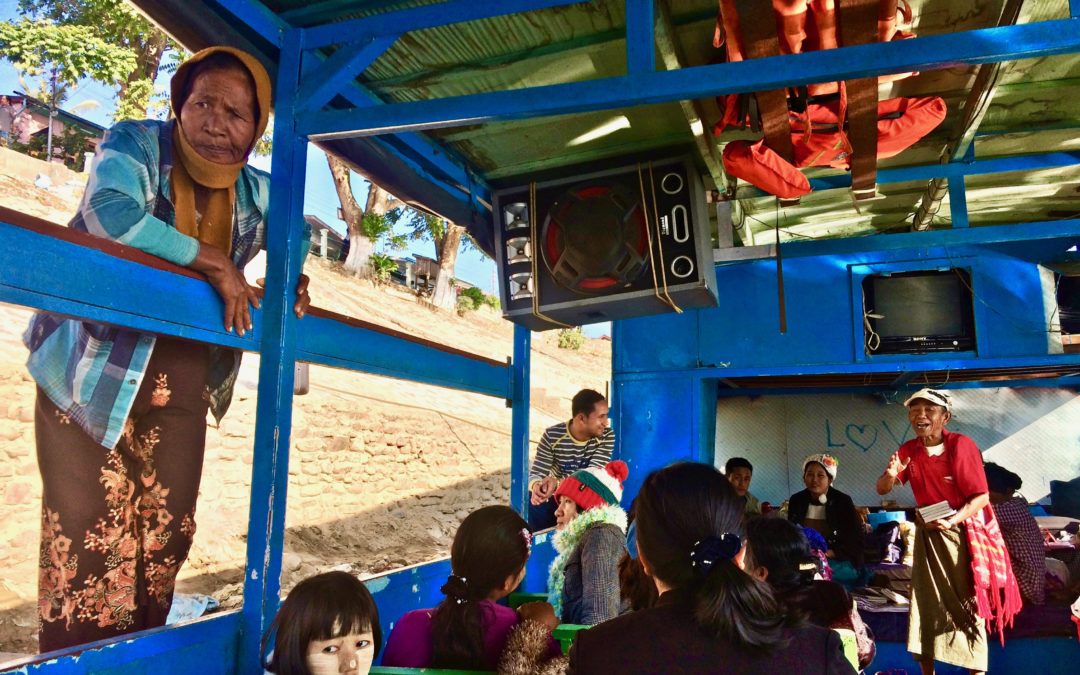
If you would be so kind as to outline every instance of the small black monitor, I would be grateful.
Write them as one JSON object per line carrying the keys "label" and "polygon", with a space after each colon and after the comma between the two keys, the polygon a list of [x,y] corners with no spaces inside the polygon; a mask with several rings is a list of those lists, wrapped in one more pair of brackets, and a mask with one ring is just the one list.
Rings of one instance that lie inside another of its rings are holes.
{"label": "small black monitor", "polygon": [[863,281],[865,343],[867,354],[914,353],[975,351],[975,333],[970,275],[963,269],[951,269],[942,271],[924,271],[868,276]]}

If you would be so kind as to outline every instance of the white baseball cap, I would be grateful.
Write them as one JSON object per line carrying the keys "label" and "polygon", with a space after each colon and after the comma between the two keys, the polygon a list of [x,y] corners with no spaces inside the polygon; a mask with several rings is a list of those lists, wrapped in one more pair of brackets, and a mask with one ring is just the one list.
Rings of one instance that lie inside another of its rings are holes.
{"label": "white baseball cap", "polygon": [[924,399],[934,404],[944,406],[946,410],[951,412],[952,408],[952,398],[947,392],[928,388],[924,388],[919,390],[906,399],[904,403],[905,407],[909,406],[915,399]]}

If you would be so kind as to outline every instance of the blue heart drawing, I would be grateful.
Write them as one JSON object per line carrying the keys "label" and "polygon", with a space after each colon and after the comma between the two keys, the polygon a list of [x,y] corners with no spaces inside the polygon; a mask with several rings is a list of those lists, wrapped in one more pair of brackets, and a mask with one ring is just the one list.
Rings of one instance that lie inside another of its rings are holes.
{"label": "blue heart drawing", "polygon": [[[848,439],[853,444],[861,449],[864,453],[870,450],[876,443],[878,436],[878,431],[876,427],[867,425],[848,424],[846,428],[845,433]],[[853,436],[852,432],[854,429],[858,432],[857,436]],[[867,433],[868,427],[872,435]]]}

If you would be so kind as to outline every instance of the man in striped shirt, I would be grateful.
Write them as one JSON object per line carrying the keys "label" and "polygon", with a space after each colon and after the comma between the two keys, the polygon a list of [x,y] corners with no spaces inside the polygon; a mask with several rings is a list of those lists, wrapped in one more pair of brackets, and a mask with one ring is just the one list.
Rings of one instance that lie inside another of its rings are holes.
{"label": "man in striped shirt", "polygon": [[614,449],[615,432],[608,426],[608,404],[604,396],[594,390],[583,389],[572,398],[572,420],[554,425],[545,430],[539,442],[536,456],[529,475],[529,487],[531,495],[529,514],[529,527],[534,531],[554,526],[556,505],[553,496],[561,480],[579,470],[591,467],[603,468],[610,460]]}

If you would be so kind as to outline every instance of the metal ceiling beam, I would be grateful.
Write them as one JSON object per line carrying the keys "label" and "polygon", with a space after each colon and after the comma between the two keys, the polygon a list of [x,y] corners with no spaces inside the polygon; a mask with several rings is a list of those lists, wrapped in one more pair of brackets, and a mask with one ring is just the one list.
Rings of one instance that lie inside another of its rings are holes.
{"label": "metal ceiling beam", "polygon": [[374,37],[369,41],[357,42],[342,46],[321,64],[305,75],[305,81],[297,94],[298,110],[305,111],[319,110],[332,100],[338,92],[346,88],[355,81],[356,77],[388,49],[397,39],[397,35]]}
{"label": "metal ceiling beam", "polygon": [[304,44],[306,49],[314,49],[343,43],[366,36],[377,35],[398,34],[461,23],[582,3],[584,0],[500,0],[496,2],[477,2],[473,0],[449,0],[442,3],[386,12],[355,19],[321,25],[305,29]]}
{"label": "metal ceiling beam", "polygon": [[[920,256],[931,256],[926,251],[935,247],[980,246],[1053,240],[1076,243],[1080,241],[1080,219],[1031,222],[1006,225],[990,225],[970,228],[933,230],[924,232],[907,232],[885,235],[792,241],[782,243],[784,258],[858,255],[869,252],[908,249],[917,250]],[[741,247],[713,252],[716,264],[741,264],[749,261],[775,258],[775,245],[768,244],[749,247]]]}
{"label": "metal ceiling beam", "polygon": [[[726,378],[787,377],[800,376],[906,372],[914,368],[920,372],[953,371],[1010,368],[1025,368],[1075,366],[1080,367],[1080,354],[1056,354],[1058,355],[987,358],[970,358],[929,355],[912,355],[910,360],[889,362],[855,363],[762,367],[730,367],[708,366],[692,368],[616,373],[614,379],[615,384],[636,381],[651,381],[691,377],[698,378]],[[1063,376],[1067,386],[1072,386],[1077,375],[1070,373]],[[962,387],[966,383],[950,383],[939,387]],[[747,395],[756,390],[740,389],[738,393]]]}
{"label": "metal ceiling beam", "polygon": [[775,57],[539,87],[310,114],[298,119],[298,131],[319,140],[465,125],[498,120],[519,119],[634,106],[815,83],[956,66],[1064,54],[1080,51],[1080,19],[1062,19],[1021,25],[983,29]]}
{"label": "metal ceiling beam", "polygon": [[626,18],[626,48],[627,74],[650,73],[656,71],[656,38],[655,34],[656,14],[655,0],[626,0],[625,14]]}
{"label": "metal ceiling beam", "polygon": [[[465,161],[452,150],[421,134],[403,133],[392,138],[376,139],[379,151],[396,158],[406,167],[429,183],[457,200],[463,213],[487,213],[490,202],[490,186],[480,177],[468,169]],[[291,27],[261,3],[254,0],[207,0],[207,7],[216,6],[236,19],[257,30],[262,38],[273,43],[280,49],[283,32]],[[354,80],[339,94],[357,107],[383,103],[377,95]],[[326,57],[315,51],[310,58],[318,64],[324,62]],[[273,58],[277,59],[279,55],[274,53]]]}
{"label": "metal ceiling beam", "polygon": [[[999,82],[1002,63],[986,63],[979,67],[976,78],[963,109],[964,113],[958,132],[948,146],[941,152],[941,162],[948,162],[967,155],[974,142],[976,132],[989,109]],[[927,230],[933,218],[937,213],[946,191],[946,179],[936,178],[929,182],[913,217],[912,230]],[[947,190],[950,195],[950,210],[954,226],[967,226],[968,218],[966,207],[966,187],[962,177],[948,182]],[[1007,0],[997,23],[998,26],[1016,25],[1024,0]]]}
{"label": "metal ceiling beam", "polygon": [[[719,149],[710,129],[706,129],[706,116],[701,100],[679,100],[680,106],[692,133],[698,152],[717,188],[722,191],[728,186],[728,178],[724,172]],[[665,69],[670,71],[685,68],[685,61],[677,41],[668,3],[666,0],[661,0],[656,25],[656,43]]]}
{"label": "metal ceiling beam", "polygon": [[[981,175],[1014,171],[1031,171],[1080,165],[1080,151],[1062,152],[1001,157],[988,159],[883,169],[878,172],[878,182],[883,184],[938,179],[961,179],[965,176]],[[811,190],[818,191],[851,187],[851,175],[846,173],[837,175],[810,179]],[[736,195],[737,199],[746,199],[772,196],[754,186],[739,186]]]}
{"label": "metal ceiling beam", "polygon": [[[320,24],[332,19],[363,10],[376,9],[382,11],[389,9],[398,9],[393,2],[388,8],[386,0],[324,0],[320,2],[309,3],[299,7],[281,12],[279,16],[285,21],[294,26],[301,27],[307,27]],[[409,6],[408,0],[402,0],[396,4],[402,7]]]}

